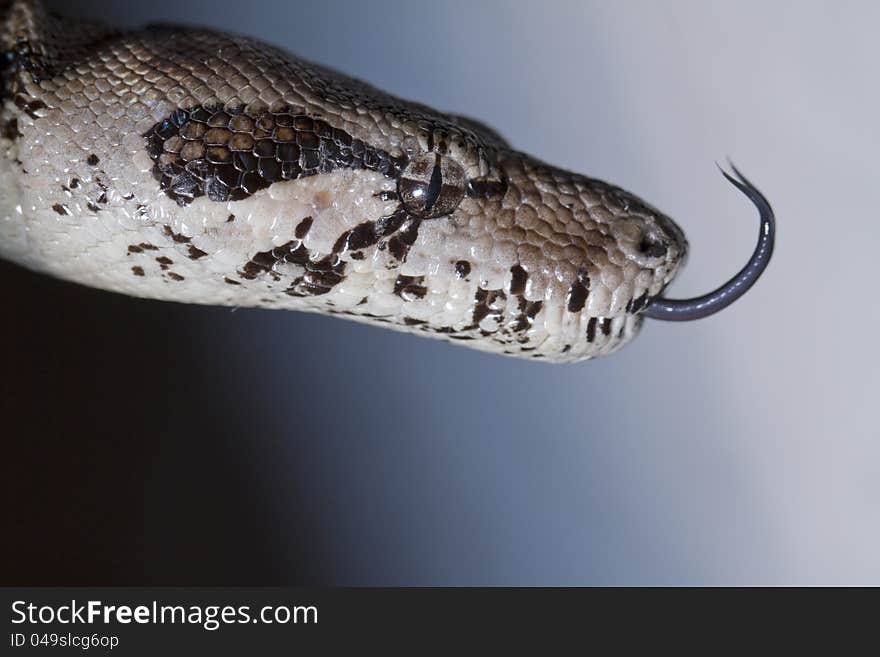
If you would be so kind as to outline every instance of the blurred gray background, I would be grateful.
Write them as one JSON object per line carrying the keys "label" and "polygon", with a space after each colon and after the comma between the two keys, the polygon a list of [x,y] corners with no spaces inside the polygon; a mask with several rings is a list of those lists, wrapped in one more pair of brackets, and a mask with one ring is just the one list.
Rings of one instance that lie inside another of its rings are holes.
{"label": "blurred gray background", "polygon": [[877,428],[876,262],[880,246],[877,71],[879,6],[871,2],[341,2],[152,0],[147,2],[49,2],[57,10],[128,26],[160,21],[189,22],[249,34],[372,82],[392,93],[486,121],[518,147],[555,164],[618,183],[675,217],[691,241],[690,261],[672,289],[675,297],[703,293],[742,266],[756,241],[756,212],[713,166],[728,155],[772,201],[780,224],[775,260],[760,283],[732,309],[688,325],[647,322],[638,340],[612,357],[573,366],[550,366],[495,357],[438,342],[322,317],[278,312],[187,307],[135,300],[65,284],[2,265],[9,317],[4,328],[3,418],[14,427],[4,439],[15,501],[5,580],[26,583],[533,585],[644,584],[880,584],[880,433]]}

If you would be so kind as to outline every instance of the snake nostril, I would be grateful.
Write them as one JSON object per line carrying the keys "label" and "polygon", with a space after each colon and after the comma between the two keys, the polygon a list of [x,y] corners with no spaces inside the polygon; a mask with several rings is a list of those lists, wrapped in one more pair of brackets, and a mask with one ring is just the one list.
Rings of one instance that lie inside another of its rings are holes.
{"label": "snake nostril", "polygon": [[668,247],[666,243],[652,234],[646,234],[642,239],[638,247],[640,252],[652,258],[658,258],[663,256],[667,253]]}

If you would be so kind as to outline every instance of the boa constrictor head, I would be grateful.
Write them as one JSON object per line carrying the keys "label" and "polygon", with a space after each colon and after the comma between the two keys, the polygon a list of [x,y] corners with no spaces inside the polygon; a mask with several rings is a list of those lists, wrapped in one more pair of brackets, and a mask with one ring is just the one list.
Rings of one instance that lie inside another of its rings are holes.
{"label": "boa constrictor head", "polygon": [[253,40],[207,30],[159,26],[129,33],[47,15],[36,1],[1,2],[0,63],[0,256],[34,269],[77,282],[130,295],[183,302],[323,312],[456,341],[482,350],[552,361],[574,361],[609,353],[635,337],[644,316],[687,320],[715,312],[743,293],[766,267],[773,244],[773,215],[763,197],[743,178],[729,178],[759,206],[763,226],[758,248],[744,271],[716,291],[698,299],[671,301],[660,296],[683,262],[688,243],[675,223],[642,200],[612,185],[550,166],[511,148],[497,133],[477,122],[396,98],[361,82]]}

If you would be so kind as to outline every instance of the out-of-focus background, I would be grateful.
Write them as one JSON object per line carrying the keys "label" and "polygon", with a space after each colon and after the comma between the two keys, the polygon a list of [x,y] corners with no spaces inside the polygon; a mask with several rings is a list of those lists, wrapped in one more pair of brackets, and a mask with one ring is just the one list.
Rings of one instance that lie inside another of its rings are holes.
{"label": "out-of-focus background", "polygon": [[155,0],[140,2],[48,2],[56,10],[126,26],[167,21],[208,25],[258,37],[417,101],[483,119],[521,148],[555,164],[606,179],[633,191],[677,219],[692,243],[689,263],[671,290],[677,297],[702,293],[738,270],[752,250],[758,226],[753,208],[714,168],[727,155],[768,195],[779,217],[779,241],[774,261],[760,283],[732,309],[688,325],[648,322],[636,342],[609,358],[572,366],[551,366],[496,357],[428,340],[323,317],[279,312],[190,307],[136,300],[66,284],[0,263],[3,318],[0,329],[0,413],[4,519],[0,581],[25,584],[402,584],[435,585],[730,584],[880,584],[880,433],[878,425],[876,265],[880,248],[880,122],[877,117],[880,6],[871,2],[498,2]]}

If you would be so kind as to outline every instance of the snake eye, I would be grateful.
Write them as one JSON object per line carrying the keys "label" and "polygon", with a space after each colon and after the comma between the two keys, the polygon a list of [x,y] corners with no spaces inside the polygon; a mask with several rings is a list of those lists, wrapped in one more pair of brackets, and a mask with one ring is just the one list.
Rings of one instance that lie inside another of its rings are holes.
{"label": "snake eye", "polygon": [[453,159],[434,153],[422,153],[413,159],[403,171],[398,181],[398,195],[405,208],[410,214],[423,218],[429,218],[447,215],[454,211],[462,199],[465,193],[466,177],[463,168]]}

